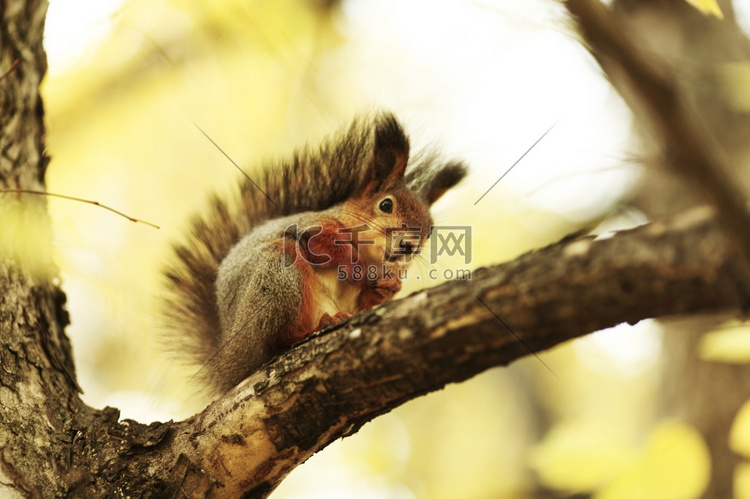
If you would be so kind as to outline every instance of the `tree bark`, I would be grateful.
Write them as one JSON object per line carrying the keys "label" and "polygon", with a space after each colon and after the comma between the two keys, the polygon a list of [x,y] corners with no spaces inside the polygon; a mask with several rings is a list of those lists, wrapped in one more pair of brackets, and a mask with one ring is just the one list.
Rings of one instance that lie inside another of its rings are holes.
{"label": "tree bark", "polygon": [[[70,423],[72,416],[85,408],[79,399],[69,342],[63,331],[68,319],[64,308],[65,296],[54,283],[56,272],[51,260],[51,241],[45,201],[42,197],[30,198],[5,195],[0,200],[0,367],[0,495],[7,497],[19,496],[52,497],[59,489],[64,476],[70,471]],[[46,69],[46,59],[42,46],[42,36],[47,4],[44,0],[30,1],[6,0],[0,4],[0,187],[44,189],[44,174],[48,160],[44,153],[43,136],[44,132],[43,109],[38,88]]]}
{"label": "tree bark", "polygon": [[[43,197],[5,193],[0,200],[0,333],[0,495],[11,497],[217,497],[265,497],[292,469],[336,439],[356,432],[364,423],[418,396],[581,335],[626,321],[633,323],[648,317],[745,309],[750,295],[739,275],[743,260],[733,252],[710,209],[696,209],[670,221],[658,222],[602,240],[584,239],[565,241],[525,255],[507,264],[476,271],[471,280],[451,282],[378,307],[314,336],[267,364],[235,389],[187,421],[145,424],[129,420],[120,421],[117,409],[92,410],[80,401],[70,347],[64,332],[68,319],[50,255],[49,225]],[[46,68],[41,41],[46,2],[7,0],[1,2],[0,98],[2,103],[0,143],[0,185],[10,188],[42,190],[46,160],[43,145],[43,111],[37,88]]]}

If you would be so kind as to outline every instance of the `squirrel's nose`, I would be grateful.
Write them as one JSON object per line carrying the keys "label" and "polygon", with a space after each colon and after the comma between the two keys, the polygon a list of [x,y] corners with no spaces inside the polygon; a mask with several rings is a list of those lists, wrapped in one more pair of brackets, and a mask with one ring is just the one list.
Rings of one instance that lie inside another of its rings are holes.
{"label": "squirrel's nose", "polygon": [[399,246],[403,254],[408,255],[414,254],[416,251],[416,246],[409,242],[402,239],[399,243]]}

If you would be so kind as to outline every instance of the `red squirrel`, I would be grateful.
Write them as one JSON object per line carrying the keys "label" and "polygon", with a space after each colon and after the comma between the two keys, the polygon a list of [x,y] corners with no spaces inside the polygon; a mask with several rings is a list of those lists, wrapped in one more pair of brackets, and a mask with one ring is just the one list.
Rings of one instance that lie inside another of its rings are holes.
{"label": "red squirrel", "polygon": [[257,174],[256,183],[249,179],[241,183],[237,200],[230,202],[214,197],[208,214],[193,220],[189,237],[175,246],[176,260],[166,271],[170,290],[168,312],[172,326],[181,336],[176,338],[201,366],[201,375],[215,394],[228,391],[267,361],[326,324],[332,324],[391,299],[400,289],[402,272],[430,235],[432,220],[428,208],[466,175],[467,170],[460,162],[438,163],[434,156],[426,156],[409,167],[409,141],[400,124],[391,113],[383,113],[370,120],[356,120],[348,129],[324,142],[319,148],[299,150],[287,161],[268,165]]}

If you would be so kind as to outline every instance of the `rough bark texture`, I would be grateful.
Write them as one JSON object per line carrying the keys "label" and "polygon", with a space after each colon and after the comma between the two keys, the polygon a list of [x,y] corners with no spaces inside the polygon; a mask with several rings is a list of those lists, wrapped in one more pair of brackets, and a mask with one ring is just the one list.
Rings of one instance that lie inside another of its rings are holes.
{"label": "rough bark texture", "polygon": [[[741,259],[732,254],[709,209],[691,211],[671,221],[659,222],[603,240],[565,241],[528,254],[508,264],[476,271],[470,281],[453,282],[371,310],[308,340],[268,364],[227,395],[187,421],[146,424],[120,419],[117,409],[92,410],[79,399],[69,344],[63,330],[67,322],[63,294],[55,284],[55,270],[49,259],[49,230],[43,198],[6,194],[0,200],[0,442],[0,494],[4,497],[265,497],[290,470],[335,439],[356,432],[365,422],[419,395],[468,378],[492,366],[501,365],[577,336],[622,322],[667,315],[745,309],[750,297],[738,277]],[[46,67],[40,41],[46,5],[43,1],[1,0],[0,95],[0,186],[42,190],[46,159],[43,152],[43,114],[37,87]]]}
{"label": "rough bark texture", "polygon": [[[24,496],[53,497],[70,468],[70,420],[83,407],[78,397],[69,342],[63,330],[67,322],[63,293],[53,284],[54,268],[51,262],[51,242],[45,200],[4,196],[0,201],[0,364],[0,493],[3,497]],[[0,187],[42,189],[47,160],[43,144],[43,110],[38,87],[46,68],[46,59],[42,47],[42,36],[46,5],[44,1],[8,1],[0,2]]]}

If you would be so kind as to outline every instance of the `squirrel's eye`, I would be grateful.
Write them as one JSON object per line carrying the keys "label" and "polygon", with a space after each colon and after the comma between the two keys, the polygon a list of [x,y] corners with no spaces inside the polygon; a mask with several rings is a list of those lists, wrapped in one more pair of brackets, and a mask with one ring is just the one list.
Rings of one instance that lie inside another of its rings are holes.
{"label": "squirrel's eye", "polygon": [[391,213],[393,209],[393,202],[390,198],[386,198],[380,202],[379,207],[380,210],[386,213]]}

